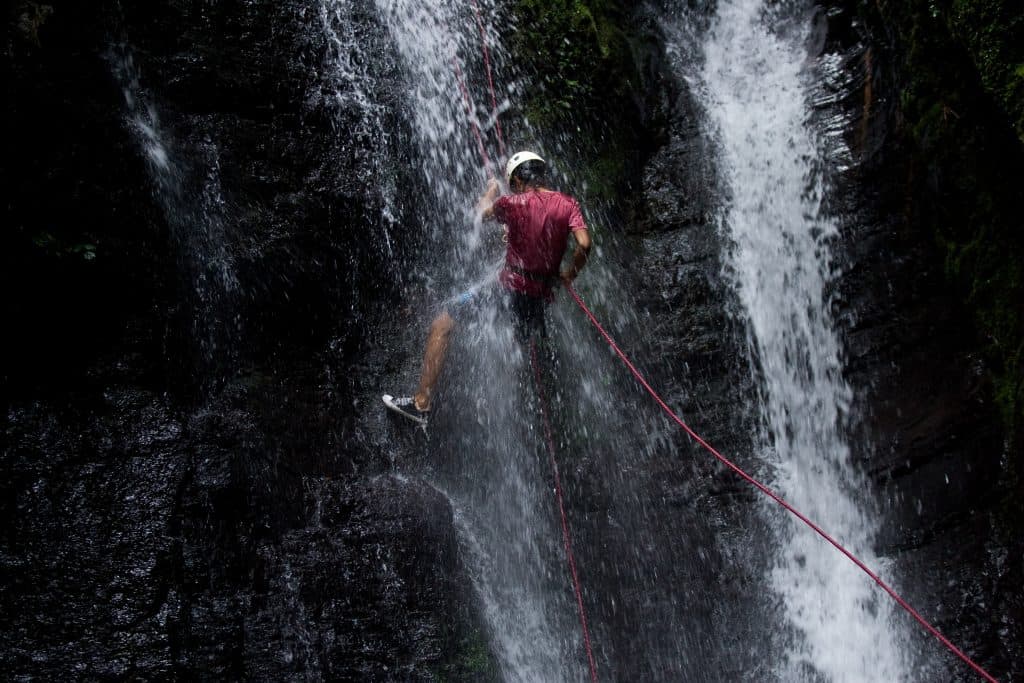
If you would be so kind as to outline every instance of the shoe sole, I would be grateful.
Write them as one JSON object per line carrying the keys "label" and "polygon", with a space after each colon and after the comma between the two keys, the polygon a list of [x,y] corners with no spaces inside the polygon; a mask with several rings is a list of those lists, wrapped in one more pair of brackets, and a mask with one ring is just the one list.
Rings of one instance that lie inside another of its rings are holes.
{"label": "shoe sole", "polygon": [[394,403],[394,397],[385,393],[382,397],[383,402],[387,408],[401,415],[407,419],[425,428],[428,422],[425,417],[420,417],[407,411]]}

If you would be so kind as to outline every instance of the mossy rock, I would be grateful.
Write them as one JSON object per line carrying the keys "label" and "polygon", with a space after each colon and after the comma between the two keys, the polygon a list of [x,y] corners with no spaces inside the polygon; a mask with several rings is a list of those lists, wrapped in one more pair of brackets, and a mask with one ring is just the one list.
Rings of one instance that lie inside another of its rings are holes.
{"label": "mossy rock", "polygon": [[1024,15],[1017,0],[954,0],[943,14],[950,31],[967,50],[977,68],[979,76],[986,90],[1005,111],[1013,124],[1019,139],[1024,143]]}
{"label": "mossy rock", "polygon": [[893,56],[899,63],[901,87],[899,106],[902,134],[910,144],[916,176],[907,189],[915,208],[911,220],[932,232],[945,262],[946,273],[967,308],[974,313],[974,327],[992,376],[993,396],[1004,417],[1011,437],[1024,422],[1024,368],[1020,362],[1024,341],[1024,234],[1019,230],[1024,209],[1018,181],[1024,172],[1024,149],[1017,143],[1023,139],[1024,91],[1024,17],[1005,0],[910,0],[898,3],[861,3],[862,14],[876,13],[891,36]]}

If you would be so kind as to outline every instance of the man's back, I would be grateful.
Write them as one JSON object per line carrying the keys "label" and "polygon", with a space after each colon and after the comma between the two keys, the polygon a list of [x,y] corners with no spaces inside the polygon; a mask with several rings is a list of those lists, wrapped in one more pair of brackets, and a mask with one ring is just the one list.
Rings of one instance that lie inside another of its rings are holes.
{"label": "man's back", "polygon": [[501,275],[502,282],[507,288],[533,296],[544,296],[549,289],[549,283],[544,280],[556,277],[571,231],[587,229],[578,205],[573,198],[559,192],[544,190],[533,190],[499,198],[494,204],[494,217],[508,227],[508,246],[506,256],[506,266]]}

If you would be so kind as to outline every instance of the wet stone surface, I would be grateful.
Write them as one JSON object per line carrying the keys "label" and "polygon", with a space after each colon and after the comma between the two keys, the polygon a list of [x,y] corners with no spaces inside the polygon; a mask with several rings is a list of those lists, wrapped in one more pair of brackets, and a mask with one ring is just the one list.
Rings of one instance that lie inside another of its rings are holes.
{"label": "wet stone surface", "polygon": [[[445,498],[419,480],[400,478],[360,412],[368,409],[375,371],[398,372],[379,324],[394,319],[400,298],[384,267],[400,273],[407,244],[386,257],[378,244],[381,196],[372,164],[402,169],[368,133],[337,143],[362,115],[354,106],[335,110],[321,78],[327,46],[312,2],[120,2],[96,10],[52,0],[34,41],[10,37],[15,93],[10,178],[20,178],[5,216],[27,245],[43,227],[65,242],[98,241],[95,267],[18,246],[5,273],[19,294],[4,313],[18,348],[3,364],[6,398],[0,472],[0,669],[13,680],[493,680],[498,676]],[[862,144],[871,155],[838,188],[878,204],[845,227],[836,314],[846,338],[848,379],[863,395],[857,459],[888,502],[881,552],[893,556],[914,604],[950,606],[934,616],[945,633],[1010,675],[1020,674],[1020,540],[1005,523],[1001,429],[974,351],[926,230],[899,220],[908,199],[898,193],[907,172],[898,150],[881,155],[896,113],[882,110]],[[614,438],[565,467],[567,498],[582,530],[577,547],[602,658],[612,676],[695,680],[706,663],[727,664],[712,680],[762,677],[755,644],[732,656],[716,650],[720,642],[758,643],[775,606],[747,601],[764,588],[754,492],[653,417],[649,436],[665,448],[620,470]],[[722,266],[722,238],[712,223],[721,201],[693,96],[656,63],[661,91],[648,97],[665,143],[643,167],[643,200],[623,238],[634,248],[635,304],[650,347],[638,350],[638,364],[659,378],[666,400],[725,453],[754,469],[749,440],[756,427],[746,407],[756,388]],[[204,311],[230,344],[202,359],[195,340],[196,297],[182,277],[182,255],[124,115],[124,98],[106,54],[120,40],[134,44],[143,87],[161,111],[170,150],[194,161],[198,186],[217,168],[237,289],[228,307]],[[367,4],[356,8],[354,29],[374,51],[382,109],[395,112],[394,59]],[[863,40],[845,1],[829,19],[834,43]],[[659,669],[660,655],[671,662],[681,648],[694,653],[685,672]],[[667,622],[693,624],[682,643],[656,627]],[[402,137],[403,124],[386,118],[381,125]]]}
{"label": "wet stone surface", "polygon": [[88,413],[71,416],[42,403],[10,411],[3,468],[5,488],[3,563],[3,669],[13,676],[110,678],[180,676],[210,680],[228,678],[278,680],[295,676],[343,679],[382,676],[405,680],[432,680],[433,673],[474,677],[458,654],[467,649],[472,615],[446,499],[423,484],[383,474],[368,478],[299,476],[284,462],[272,480],[272,467],[257,463],[250,468],[236,453],[250,447],[232,439],[225,418],[249,441],[264,439],[242,415],[225,412],[212,430],[210,417],[186,421],[150,392],[135,390],[107,390],[105,401],[90,401]]}

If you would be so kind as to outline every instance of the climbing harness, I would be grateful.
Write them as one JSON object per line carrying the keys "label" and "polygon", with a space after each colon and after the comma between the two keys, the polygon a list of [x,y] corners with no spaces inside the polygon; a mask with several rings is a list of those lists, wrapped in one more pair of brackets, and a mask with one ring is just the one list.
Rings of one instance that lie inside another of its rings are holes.
{"label": "climbing harness", "polygon": [[695,441],[723,464],[777,503],[813,530],[850,560],[884,590],[902,607],[945,646],[990,683],[997,683],[995,679],[946,638],[875,573],[829,534],[786,501],[778,494],[748,474],[742,469],[720,453],[687,425],[676,413],[672,411],[662,398],[650,385],[599,322],[572,286],[566,282],[565,286],[567,291],[615,353],[623,362],[637,380],[669,417],[675,422]]}
{"label": "climbing harness", "polygon": [[548,285],[556,285],[560,278],[559,273],[548,273],[529,270],[516,266],[505,265],[505,268],[511,272],[518,274],[530,281]]}

